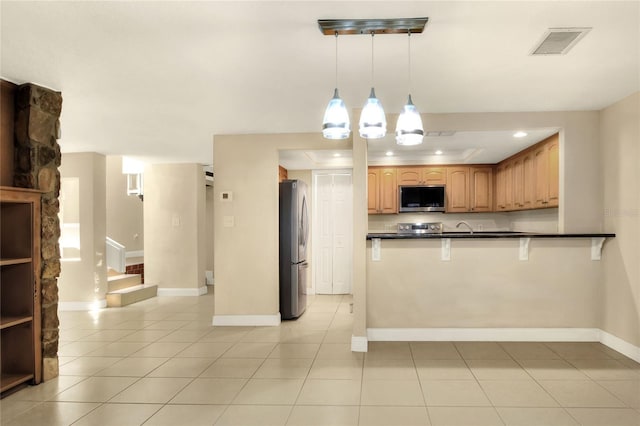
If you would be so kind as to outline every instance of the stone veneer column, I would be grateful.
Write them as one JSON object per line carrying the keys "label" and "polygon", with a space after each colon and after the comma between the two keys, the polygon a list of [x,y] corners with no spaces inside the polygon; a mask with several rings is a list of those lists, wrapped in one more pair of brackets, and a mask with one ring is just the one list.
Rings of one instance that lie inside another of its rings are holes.
{"label": "stone veneer column", "polygon": [[62,104],[62,94],[33,84],[25,84],[18,87],[16,97],[15,124],[15,161],[14,186],[42,190],[41,245],[42,341],[43,377],[45,381],[58,376],[58,356],[59,323],[57,314],[58,300],[58,288],[57,279],[61,271],[59,246],[60,226],[58,217],[59,207],[60,175],[58,169],[61,163],[61,153],[57,139],[59,132],[59,120]]}

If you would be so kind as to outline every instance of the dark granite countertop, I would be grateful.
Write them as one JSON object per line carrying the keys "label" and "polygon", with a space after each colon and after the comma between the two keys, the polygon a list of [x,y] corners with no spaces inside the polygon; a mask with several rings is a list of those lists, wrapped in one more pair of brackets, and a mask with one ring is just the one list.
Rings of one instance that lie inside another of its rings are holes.
{"label": "dark granite countertop", "polygon": [[445,232],[441,234],[402,234],[390,232],[382,233],[367,233],[367,241],[375,238],[384,239],[440,239],[449,238],[456,239],[511,238],[611,238],[616,236],[612,233],[544,233],[505,231],[477,231],[472,234],[468,232]]}

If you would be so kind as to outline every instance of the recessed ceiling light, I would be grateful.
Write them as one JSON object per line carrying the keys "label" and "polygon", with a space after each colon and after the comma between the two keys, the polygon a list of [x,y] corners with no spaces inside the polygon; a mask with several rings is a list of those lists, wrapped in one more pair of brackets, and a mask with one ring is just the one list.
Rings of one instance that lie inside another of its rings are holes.
{"label": "recessed ceiling light", "polygon": [[335,157],[339,157],[342,155],[339,153],[334,153],[333,156]]}
{"label": "recessed ceiling light", "polygon": [[388,151],[384,154],[387,156],[393,156],[393,152],[392,151]]}
{"label": "recessed ceiling light", "polygon": [[515,133],[514,132],[513,137],[517,138],[521,138],[527,136],[527,133],[523,131],[519,131]]}
{"label": "recessed ceiling light", "polygon": [[443,153],[443,151],[439,150],[435,151],[435,154],[438,155],[442,155]]}

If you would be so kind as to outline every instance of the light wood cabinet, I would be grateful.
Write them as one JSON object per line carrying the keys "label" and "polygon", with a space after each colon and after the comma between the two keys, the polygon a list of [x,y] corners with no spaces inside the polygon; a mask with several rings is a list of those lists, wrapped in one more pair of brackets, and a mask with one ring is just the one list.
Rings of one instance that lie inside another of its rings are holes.
{"label": "light wood cabinet", "polygon": [[554,135],[536,148],[533,153],[533,158],[535,178],[534,207],[541,208],[557,207],[559,203],[559,144],[558,135]]}
{"label": "light wood cabinet", "polygon": [[447,176],[447,171],[445,167],[435,167],[414,166],[410,167],[405,167],[397,168],[397,185],[431,185],[446,184]]}
{"label": "light wood cabinet", "polygon": [[493,210],[493,167],[470,167],[470,210],[473,212],[489,212]]}
{"label": "light wood cabinet", "polygon": [[40,191],[17,188],[0,187],[0,327],[0,392],[4,392],[26,382],[36,384],[41,381],[41,366],[40,273]]}
{"label": "light wood cabinet", "polygon": [[469,183],[470,178],[469,175],[470,171],[469,167],[447,167],[447,173],[446,200],[446,212],[466,212],[470,210],[469,197],[470,190]]}
{"label": "light wood cabinet", "polygon": [[374,167],[368,168],[368,214],[392,214],[397,213],[398,209],[397,202],[397,185],[398,187],[396,172],[396,168]]}
{"label": "light wood cabinet", "polygon": [[501,211],[505,210],[505,192],[504,169],[504,164],[500,164],[496,166],[494,174],[495,175],[494,206],[494,211]]}
{"label": "light wood cabinet", "polygon": [[504,169],[504,184],[505,188],[504,193],[504,197],[505,211],[513,210],[514,204],[514,170],[514,166],[513,162],[506,162]]}
{"label": "light wood cabinet", "polygon": [[510,211],[557,207],[559,202],[559,138],[556,134],[537,144],[496,165],[495,170],[495,211]]}
{"label": "light wood cabinet", "polygon": [[528,152],[513,159],[513,191],[514,195],[513,206],[513,210],[525,210],[532,209],[534,204],[534,170],[533,153]]}
{"label": "light wood cabinet", "polygon": [[288,179],[288,170],[281,166],[280,165],[278,169],[279,177],[279,182],[281,182]]}
{"label": "light wood cabinet", "polygon": [[493,168],[490,166],[473,166],[469,167],[447,167],[447,182],[446,193],[447,199],[446,212],[488,212],[493,210]]}

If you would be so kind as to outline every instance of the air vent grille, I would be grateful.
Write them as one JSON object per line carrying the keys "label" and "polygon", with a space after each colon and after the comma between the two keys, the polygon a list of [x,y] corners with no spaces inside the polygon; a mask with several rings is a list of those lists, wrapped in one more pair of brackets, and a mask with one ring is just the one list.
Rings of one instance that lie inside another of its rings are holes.
{"label": "air vent grille", "polygon": [[539,43],[537,43],[531,52],[531,55],[561,55],[565,54],[581,39],[592,29],[590,28],[550,28],[544,35]]}

